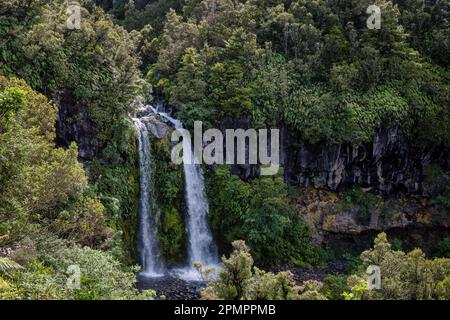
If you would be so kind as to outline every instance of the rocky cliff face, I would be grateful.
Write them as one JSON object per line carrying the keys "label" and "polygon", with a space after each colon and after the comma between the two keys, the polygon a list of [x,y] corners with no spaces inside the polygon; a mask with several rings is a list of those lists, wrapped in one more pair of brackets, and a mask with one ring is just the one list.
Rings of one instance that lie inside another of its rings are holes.
{"label": "rocky cliff face", "polygon": [[69,146],[71,142],[75,141],[77,143],[79,151],[79,157],[81,160],[88,161],[93,160],[97,155],[100,149],[100,146],[96,138],[96,132],[94,124],[90,118],[87,106],[78,105],[72,95],[66,91],[61,91],[56,94],[54,98],[59,107],[57,122],[56,126],[57,134],[57,144],[64,147]]}
{"label": "rocky cliff face", "polygon": [[[432,192],[432,186],[425,184],[424,168],[431,165],[437,165],[445,171],[450,171],[450,150],[441,148],[423,150],[419,150],[414,146],[414,142],[408,141],[401,133],[401,129],[397,126],[379,128],[371,142],[355,146],[347,143],[331,144],[324,143],[312,144],[304,140],[285,127],[281,129],[280,154],[280,160],[283,167],[286,181],[291,185],[303,187],[311,187],[336,191],[342,191],[354,187],[360,187],[367,191],[385,195],[404,194],[429,196]],[[233,172],[245,180],[255,177],[259,174],[258,166],[250,165],[236,165],[231,168]],[[246,129],[250,128],[250,119],[235,120],[229,119],[222,124],[222,130],[239,128]]]}
{"label": "rocky cliff face", "polygon": [[[297,198],[297,211],[313,226],[315,242],[333,246],[340,246],[353,249],[357,252],[371,245],[374,236],[384,230],[394,237],[409,240],[405,243],[429,244],[448,233],[450,226],[450,215],[431,206],[427,198],[433,194],[434,182],[427,181],[424,170],[431,165],[436,165],[445,171],[450,172],[450,150],[440,149],[419,150],[401,134],[401,129],[395,126],[380,128],[371,142],[356,146],[344,143],[336,144],[312,144],[285,128],[281,129],[280,160],[284,170],[285,179],[288,184],[301,187],[297,189],[302,195]],[[345,203],[345,192],[355,187],[373,201],[370,205]],[[259,175],[258,165],[234,165],[231,172],[247,180]],[[223,122],[222,128],[246,129],[250,128],[250,119],[232,120]]]}
{"label": "rocky cliff face", "polygon": [[450,216],[445,214],[437,208],[430,206],[428,199],[421,197],[395,197],[387,199],[381,196],[368,196],[366,203],[353,203],[340,193],[309,188],[299,189],[294,203],[297,209],[298,214],[301,214],[312,227],[315,242],[332,247],[340,247],[357,252],[370,246],[374,236],[383,231],[387,232],[392,238],[407,239],[404,244],[410,244],[412,249],[416,246],[426,247],[430,243],[435,243],[446,235],[450,227]]}
{"label": "rocky cliff face", "polygon": [[[284,170],[285,178],[289,185],[304,187],[311,187],[336,191],[342,191],[354,187],[360,187],[367,191],[387,195],[403,194],[429,196],[432,192],[432,186],[425,184],[424,169],[431,165],[437,165],[445,171],[450,172],[450,150],[442,148],[423,150],[416,148],[413,141],[408,141],[397,126],[379,128],[371,142],[358,145],[352,145],[347,143],[331,144],[324,143],[312,144],[304,140],[285,127],[281,129],[280,154],[280,160]],[[252,165],[233,165],[232,172],[247,180],[259,175],[259,167]],[[226,129],[247,129],[251,127],[249,118],[239,119],[226,119],[221,127],[222,131]]]}
{"label": "rocky cliff face", "polygon": [[353,146],[345,143],[337,144],[311,144],[293,135],[287,129],[283,129],[282,140],[282,160],[285,170],[286,180],[293,185],[307,187],[311,186],[317,188],[339,191],[355,186],[361,187],[371,191],[387,195],[396,193],[429,195],[430,191],[424,180],[424,168],[432,164],[437,164],[443,169],[448,171],[450,167],[450,150],[432,150],[418,151],[413,145],[402,136],[398,127],[379,128],[372,142],[357,146]]}
{"label": "rocky cliff face", "polygon": [[[292,185],[304,187],[304,191],[297,204],[298,210],[313,227],[316,241],[327,245],[340,247],[357,252],[369,246],[374,236],[382,231],[387,232],[391,237],[406,240],[405,243],[425,247],[439,240],[448,233],[450,226],[450,215],[430,205],[427,197],[433,195],[434,183],[427,181],[424,170],[431,165],[436,165],[448,172],[450,168],[450,151],[443,149],[416,150],[414,144],[403,137],[399,127],[385,127],[378,130],[372,142],[356,146],[345,144],[321,144],[313,145],[295,136],[284,128],[282,136],[282,160],[285,170],[285,179]],[[358,186],[364,191],[374,193],[381,196],[367,195],[367,200],[372,199],[370,205],[363,203],[358,205],[345,203],[344,196],[340,192]]]}

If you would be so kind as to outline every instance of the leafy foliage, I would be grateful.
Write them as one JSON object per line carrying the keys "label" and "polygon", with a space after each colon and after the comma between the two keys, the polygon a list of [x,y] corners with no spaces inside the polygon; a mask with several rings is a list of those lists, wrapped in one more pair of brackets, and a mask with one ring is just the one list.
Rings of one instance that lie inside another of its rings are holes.
{"label": "leafy foliage", "polygon": [[9,234],[10,240],[19,239],[33,228],[36,223],[42,223],[47,219],[53,219],[55,211],[75,200],[83,191],[87,184],[87,180],[84,171],[77,160],[78,154],[76,144],[67,149],[56,148],[54,144],[55,130],[53,124],[56,118],[56,108],[43,96],[35,92],[22,81],[13,79],[9,80],[2,77],[0,81],[0,93],[13,91],[25,93],[25,98],[17,100],[15,110],[19,110],[9,120],[5,130],[0,133],[0,178],[1,182],[0,197],[0,229],[3,234]]}
{"label": "leafy foliage", "polygon": [[344,275],[334,275],[330,274],[325,277],[323,281],[324,284],[320,292],[330,300],[343,300],[344,298],[343,293],[351,290],[349,289],[347,282],[347,277]]}
{"label": "leafy foliage", "polygon": [[450,260],[445,258],[426,259],[425,255],[420,249],[416,249],[406,254],[401,251],[393,251],[387,239],[386,234],[381,233],[375,240],[373,249],[367,250],[361,254],[364,270],[370,265],[376,265],[380,267],[381,273],[381,289],[377,290],[369,290],[364,285],[366,281],[361,272],[348,278],[349,284],[352,288],[352,296],[347,295],[348,298],[363,299],[404,299],[408,300],[445,299],[449,298],[450,288],[449,284],[450,278]]}
{"label": "leafy foliage", "polygon": [[[203,0],[186,2],[181,15],[172,10],[168,13],[162,34],[158,38],[158,61],[149,67],[148,78],[177,110],[180,116],[189,126],[195,119],[218,125],[228,117],[241,117],[250,114],[256,126],[286,124],[304,138],[312,142],[346,142],[357,143],[369,141],[381,125],[400,124],[406,133],[417,138],[417,144],[428,145],[450,144],[445,131],[449,124],[448,62],[442,54],[448,42],[448,22],[442,15],[450,9],[442,3],[432,7],[431,2],[418,9],[417,3],[410,7],[412,1],[377,1],[383,13],[383,22],[380,30],[369,30],[366,26],[368,1],[273,1],[269,2],[226,0]],[[419,21],[427,25],[425,33],[419,32]],[[432,39],[440,39],[440,45],[431,44]],[[413,36],[408,38],[405,29],[413,32]],[[440,123],[438,127],[428,125],[436,121]]]}
{"label": "leafy foliage", "polygon": [[5,275],[11,276],[11,273],[20,270],[24,268],[19,264],[12,260],[8,258],[0,257],[0,274]]}
{"label": "leafy foliage", "polygon": [[[11,283],[20,295],[20,299],[27,299],[52,300],[56,299],[97,300],[147,299],[151,299],[155,296],[151,291],[139,293],[134,285],[136,281],[133,269],[124,270],[122,265],[111,254],[87,247],[69,246],[60,240],[49,238],[40,243],[41,261],[35,260],[22,272],[17,273]],[[70,265],[79,266],[81,275],[80,288],[70,289],[67,285],[69,275],[66,273]]]}
{"label": "leafy foliage", "polygon": [[182,263],[186,255],[186,233],[184,225],[184,187],[183,172],[181,167],[170,163],[170,135],[168,135],[161,140],[156,140],[152,141],[152,155],[154,166],[153,174],[154,176],[154,187],[156,198],[157,208],[160,214],[159,238],[162,252],[168,264]]}
{"label": "leafy foliage", "polygon": [[248,248],[243,241],[234,241],[232,245],[234,249],[229,258],[222,257],[223,268],[220,272],[219,279],[209,284],[207,288],[202,291],[202,299],[207,300],[214,299],[237,300],[327,300],[319,291],[322,285],[321,283],[314,281],[307,281],[301,286],[297,286],[294,281],[290,272],[282,272],[275,274],[261,270],[257,268],[253,268],[253,259]]}
{"label": "leafy foliage", "polygon": [[321,263],[323,258],[320,249],[312,245],[310,241],[310,232],[306,224],[300,217],[296,216],[290,204],[287,188],[281,177],[268,177],[256,179],[250,183],[243,182],[237,176],[231,175],[228,167],[224,166],[210,172],[211,176],[208,183],[208,191],[210,202],[210,218],[213,231],[219,238],[218,244],[223,250],[228,250],[228,245],[238,239],[244,239],[248,244],[258,262],[290,262],[301,265],[316,265]]}

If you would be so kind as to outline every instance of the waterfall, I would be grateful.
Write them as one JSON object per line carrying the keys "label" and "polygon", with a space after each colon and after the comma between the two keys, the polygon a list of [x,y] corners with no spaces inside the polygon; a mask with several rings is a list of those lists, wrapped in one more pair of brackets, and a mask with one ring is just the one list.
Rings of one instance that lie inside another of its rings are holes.
{"label": "waterfall", "polygon": [[164,264],[161,257],[157,229],[154,217],[152,213],[152,201],[153,199],[151,183],[152,179],[151,166],[151,147],[149,137],[149,133],[146,124],[138,118],[132,118],[139,131],[138,139],[139,143],[139,158],[140,180],[139,216],[138,244],[138,248],[142,270],[142,274],[150,277],[163,276],[165,269]]}
{"label": "waterfall", "polygon": [[[189,241],[188,245],[189,261],[189,265],[187,269],[183,269],[179,275],[187,279],[198,279],[198,274],[194,267],[195,263],[200,262],[204,267],[216,269],[219,262],[217,250],[213,240],[208,221],[209,206],[205,191],[205,186],[203,174],[200,165],[190,164],[183,163],[185,182],[185,198],[187,206],[187,233]],[[181,122],[171,117],[166,113],[160,111],[150,106],[154,113],[158,114],[164,119],[170,122],[174,127],[178,129],[183,127]],[[192,149],[189,148],[182,151],[194,156]]]}
{"label": "waterfall", "polygon": [[[215,266],[218,262],[218,256],[209,227],[208,220],[209,207],[205,191],[204,179],[200,165],[188,164],[184,164],[185,183],[186,193],[186,201],[188,209],[188,226],[189,248],[189,261],[191,268],[196,262],[200,262],[205,266]],[[183,150],[188,152],[193,156],[192,150]]]}

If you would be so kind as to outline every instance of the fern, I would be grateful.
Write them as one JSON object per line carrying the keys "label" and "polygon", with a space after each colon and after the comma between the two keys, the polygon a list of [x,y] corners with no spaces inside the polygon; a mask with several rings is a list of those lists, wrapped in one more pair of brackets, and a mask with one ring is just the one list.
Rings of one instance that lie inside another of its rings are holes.
{"label": "fern", "polygon": [[0,275],[2,275],[11,276],[13,272],[24,269],[21,265],[14,261],[8,258],[0,257]]}

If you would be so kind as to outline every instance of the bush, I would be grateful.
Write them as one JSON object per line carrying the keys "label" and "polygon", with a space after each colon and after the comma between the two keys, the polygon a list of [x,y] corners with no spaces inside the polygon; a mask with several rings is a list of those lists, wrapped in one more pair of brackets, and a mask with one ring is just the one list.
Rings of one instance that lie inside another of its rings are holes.
{"label": "bush", "polygon": [[[135,273],[139,268],[126,267],[109,253],[87,247],[81,247],[77,245],[69,245],[57,239],[51,238],[42,241],[39,245],[40,256],[40,260],[53,271],[60,287],[66,292],[66,299],[87,300],[111,300],[134,299],[145,299],[152,298],[151,292],[147,292],[139,293],[135,286],[136,280]],[[79,266],[81,273],[80,289],[66,290],[67,274],[68,267],[73,265]]]}
{"label": "bush", "polygon": [[53,268],[44,266],[42,262],[36,260],[29,265],[28,264],[26,271],[17,274],[14,279],[14,286],[20,294],[20,299],[29,300],[63,300],[67,299],[69,292],[65,285],[63,273],[56,273]]}
{"label": "bush", "polygon": [[359,188],[353,188],[343,194],[344,207],[357,206],[359,215],[358,218],[363,222],[367,222],[370,218],[371,210],[375,209],[376,205],[381,201],[374,195],[368,192],[364,192]]}
{"label": "bush", "polygon": [[21,298],[20,292],[15,287],[10,284],[10,282],[4,279],[0,276],[0,300],[17,300]]}
{"label": "bush", "polygon": [[105,209],[103,205],[99,200],[83,196],[74,205],[72,210],[68,211],[62,211],[57,218],[52,224],[52,228],[56,233],[65,238],[71,239],[84,246],[97,247],[105,246],[105,242],[111,238],[114,232],[107,226],[105,214]]}
{"label": "bush", "polygon": [[436,246],[434,250],[434,252],[435,256],[440,257],[446,258],[450,258],[450,237],[446,237],[440,241]]}
{"label": "bush", "polygon": [[[450,295],[450,259],[443,258],[427,259],[424,254],[420,249],[416,249],[406,254],[401,251],[396,251],[392,250],[385,233],[381,233],[375,240],[373,249],[365,251],[361,254],[363,265],[360,272],[349,277],[349,285],[353,294],[352,296],[347,295],[348,298],[366,299],[431,300],[449,299]],[[375,265],[380,267],[381,273],[381,289],[368,290],[367,286],[362,285],[366,283],[366,278],[365,271],[369,265]]]}
{"label": "bush", "polygon": [[223,257],[222,260],[223,265],[219,275],[219,279],[209,284],[201,293],[202,300],[214,300],[218,299],[231,300],[327,300],[319,291],[323,285],[315,281],[307,281],[301,286],[296,286],[293,276],[290,272],[281,272],[277,274],[266,272],[257,268],[253,268],[253,259],[250,253],[250,249],[246,245],[244,241],[234,241],[232,245],[234,249],[229,258]]}
{"label": "bush", "polygon": [[57,113],[57,108],[42,95],[34,91],[22,81],[15,79],[7,79],[0,76],[0,95],[15,88],[26,94],[24,98],[14,100],[14,104],[19,104],[13,118],[8,121],[8,125],[0,131],[0,217],[0,230],[2,234],[9,235],[9,241],[19,240],[25,235],[31,233],[39,225],[45,224],[47,219],[54,219],[54,212],[61,208],[70,204],[86,188],[87,180],[84,170],[78,162],[78,149],[74,143],[67,149],[57,148],[54,142],[55,136],[55,124]]}
{"label": "bush", "polygon": [[327,275],[324,279],[324,284],[320,292],[330,300],[343,300],[344,298],[343,293],[350,290],[350,289],[347,283],[347,276],[343,275]]}
{"label": "bush", "polygon": [[289,202],[289,197],[287,187],[282,177],[260,177],[248,183],[240,180],[237,176],[231,175],[228,167],[224,166],[209,173],[208,186],[207,192],[210,200],[210,217],[213,231],[219,240],[220,247],[224,252],[229,248],[229,244],[238,239],[244,239],[251,249],[256,261],[260,263],[279,263],[288,262],[304,266],[317,265],[323,262],[324,255],[320,249],[311,244],[311,237],[309,228],[301,218],[295,214],[292,206]]}
{"label": "bush", "polygon": [[[69,299],[82,300],[119,300],[154,299],[155,295],[153,291],[139,292],[135,286],[136,278],[134,273],[137,269],[123,267],[111,254],[86,247],[82,248],[78,246],[68,246],[65,242],[50,237],[40,244],[40,260],[35,260],[26,266],[26,269],[17,271],[10,281],[0,278],[0,299],[65,300]],[[68,268],[75,265],[81,269],[80,288],[69,288],[68,283],[69,277]],[[51,248],[54,251],[46,251]]]}

